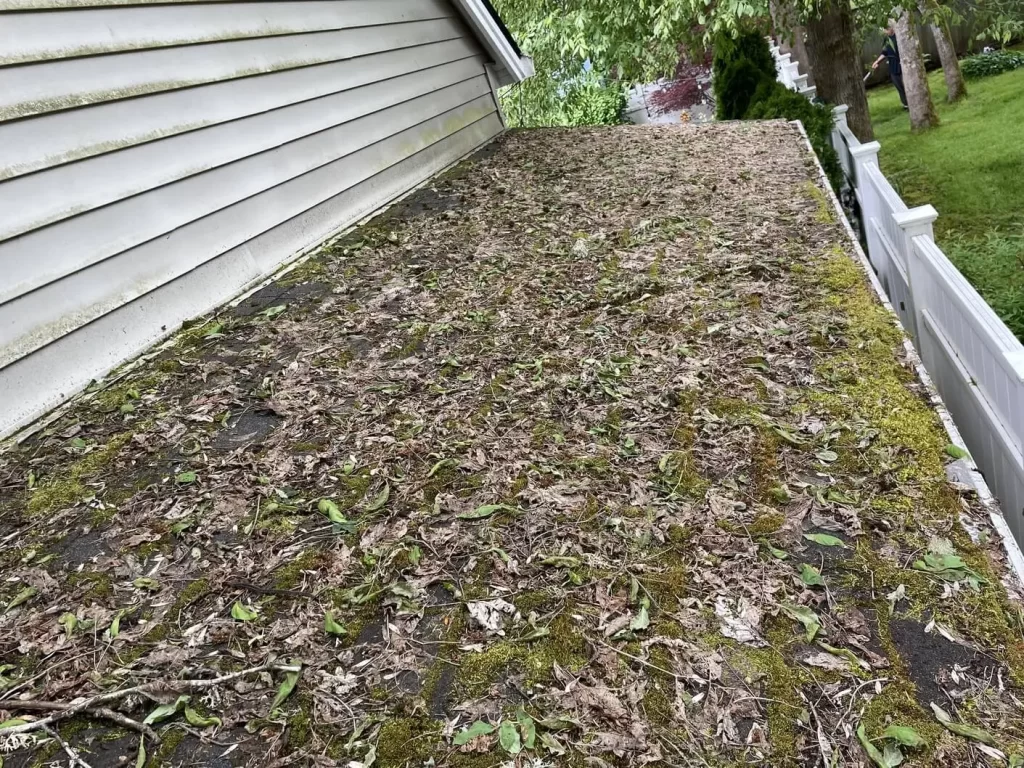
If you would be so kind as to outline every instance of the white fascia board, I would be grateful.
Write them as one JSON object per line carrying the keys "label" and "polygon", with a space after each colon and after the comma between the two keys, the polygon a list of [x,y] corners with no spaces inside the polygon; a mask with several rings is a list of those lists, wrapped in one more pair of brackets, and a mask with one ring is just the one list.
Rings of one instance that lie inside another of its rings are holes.
{"label": "white fascia board", "polygon": [[486,49],[492,56],[497,67],[498,85],[503,86],[523,81],[534,74],[534,67],[531,57],[518,55],[485,5],[482,0],[454,0],[454,4]]}

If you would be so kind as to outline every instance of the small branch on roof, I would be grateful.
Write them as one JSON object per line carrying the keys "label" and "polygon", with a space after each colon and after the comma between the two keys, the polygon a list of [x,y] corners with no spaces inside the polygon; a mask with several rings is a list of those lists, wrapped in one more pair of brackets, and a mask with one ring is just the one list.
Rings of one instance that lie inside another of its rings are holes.
{"label": "small branch on roof", "polygon": [[[14,711],[19,710],[44,709],[40,703],[48,705],[45,709],[57,709],[53,714],[39,720],[3,729],[3,736],[9,736],[39,730],[45,730],[54,723],[81,713],[100,714],[101,710],[117,715],[102,705],[120,700],[133,695],[140,695],[155,699],[197,691],[218,686],[252,674],[269,671],[299,672],[302,666],[270,663],[209,679],[156,681],[133,687],[104,693],[85,699],[78,699],[67,703],[49,702],[15,701],[5,702],[5,706]],[[140,733],[144,724],[136,724]],[[127,727],[134,727],[125,722],[120,722]],[[149,729],[154,741],[156,735]]]}
{"label": "small branch on roof", "polygon": [[91,768],[91,766],[82,759],[74,748],[61,737],[55,730],[48,726],[44,726],[43,730],[61,746],[70,759],[72,766],[79,766],[79,768]]}
{"label": "small branch on roof", "polygon": [[[156,744],[160,742],[159,737],[152,728],[121,713],[105,707],[90,707],[83,711],[98,718],[108,720],[131,730],[137,731]],[[10,710],[29,711],[66,711],[70,705],[66,702],[44,701],[37,700],[19,701],[15,700],[7,703]]]}

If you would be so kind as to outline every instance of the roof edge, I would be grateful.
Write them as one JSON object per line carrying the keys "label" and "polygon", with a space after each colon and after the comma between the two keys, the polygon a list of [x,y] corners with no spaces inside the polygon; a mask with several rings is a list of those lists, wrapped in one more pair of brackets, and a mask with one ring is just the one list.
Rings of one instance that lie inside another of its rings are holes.
{"label": "roof edge", "polygon": [[522,55],[518,45],[496,11],[488,0],[452,0],[454,4],[499,67],[496,73],[498,86],[510,85],[524,80],[535,74],[532,58]]}

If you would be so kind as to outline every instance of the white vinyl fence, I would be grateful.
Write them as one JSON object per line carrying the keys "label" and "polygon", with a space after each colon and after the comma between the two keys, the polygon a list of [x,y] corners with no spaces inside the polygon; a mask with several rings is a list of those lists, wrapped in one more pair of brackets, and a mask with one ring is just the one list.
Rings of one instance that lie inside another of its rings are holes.
{"label": "white vinyl fence", "polygon": [[[1024,544],[1024,347],[936,245],[931,227],[938,214],[931,205],[909,209],[882,173],[878,164],[879,142],[861,143],[848,128],[845,105],[836,107],[832,142],[860,209],[862,230],[869,260],[983,476],[1000,503],[1016,542]],[[802,87],[807,77],[798,74],[798,65],[773,46],[779,81],[813,99],[813,89]]]}

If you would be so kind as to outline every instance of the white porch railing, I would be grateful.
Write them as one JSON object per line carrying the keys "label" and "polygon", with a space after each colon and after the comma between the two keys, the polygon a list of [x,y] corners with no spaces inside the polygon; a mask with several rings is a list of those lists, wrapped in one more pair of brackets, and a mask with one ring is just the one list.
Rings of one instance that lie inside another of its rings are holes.
{"label": "white porch railing", "polygon": [[[859,207],[867,255],[902,324],[911,339],[985,480],[1000,502],[1006,520],[1017,542],[1024,543],[1024,347],[937,246],[931,229],[938,213],[929,205],[909,209],[879,169],[879,142],[861,143],[847,126],[846,105],[833,108],[835,120],[831,141]],[[795,90],[800,90],[789,55],[772,46],[780,82]]]}

